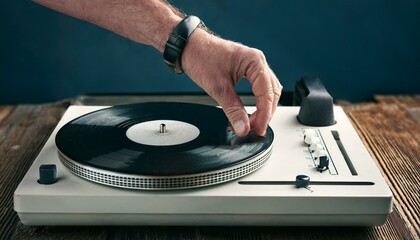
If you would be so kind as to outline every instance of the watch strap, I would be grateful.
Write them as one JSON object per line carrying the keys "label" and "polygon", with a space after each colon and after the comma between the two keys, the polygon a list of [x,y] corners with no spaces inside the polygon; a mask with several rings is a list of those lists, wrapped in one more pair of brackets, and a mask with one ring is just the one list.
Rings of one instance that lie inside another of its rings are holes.
{"label": "watch strap", "polygon": [[181,59],[182,54],[185,47],[187,43],[189,37],[200,24],[204,25],[201,20],[197,17],[192,15],[185,18],[174,28],[167,41],[163,55],[164,62],[168,65],[173,72],[180,74],[184,72],[182,68]]}

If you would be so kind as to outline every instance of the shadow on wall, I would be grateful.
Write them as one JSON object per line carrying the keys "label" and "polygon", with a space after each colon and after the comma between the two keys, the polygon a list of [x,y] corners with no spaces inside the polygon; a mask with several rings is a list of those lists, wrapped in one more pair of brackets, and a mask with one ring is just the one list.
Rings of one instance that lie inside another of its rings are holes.
{"label": "shadow on wall", "polygon": [[[420,2],[413,0],[394,1],[390,0],[348,1],[247,1],[231,0],[195,1],[179,0],[170,2],[190,14],[198,15],[213,30],[223,37],[263,50],[273,70],[278,76],[286,90],[292,91],[295,81],[304,75],[319,76],[333,97],[353,101],[369,100],[373,94],[420,94],[420,27]],[[16,1],[8,0],[0,3],[0,20],[2,35],[0,73],[1,84],[0,93],[0,103],[48,102],[88,93],[127,93],[202,92],[186,75],[174,75],[164,66],[161,55],[157,50],[133,42],[102,29],[50,10],[29,1]],[[251,92],[250,85],[242,80],[236,89],[241,92]]]}

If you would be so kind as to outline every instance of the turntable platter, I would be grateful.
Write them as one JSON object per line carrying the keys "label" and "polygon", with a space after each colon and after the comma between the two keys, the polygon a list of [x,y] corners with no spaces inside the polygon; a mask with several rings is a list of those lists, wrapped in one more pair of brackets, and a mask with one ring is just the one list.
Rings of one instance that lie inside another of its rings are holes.
{"label": "turntable platter", "polygon": [[197,187],[215,184],[238,178],[254,171],[264,164],[271,152],[271,147],[274,136],[270,127],[264,137],[259,137],[253,134],[243,138],[238,137],[231,129],[228,120],[221,108],[203,105],[184,103],[145,103],[116,106],[96,111],[75,119],[61,128],[56,137],[56,143],[59,153],[60,159],[67,168],[76,175],[95,182],[118,187],[140,189],[173,189]]}

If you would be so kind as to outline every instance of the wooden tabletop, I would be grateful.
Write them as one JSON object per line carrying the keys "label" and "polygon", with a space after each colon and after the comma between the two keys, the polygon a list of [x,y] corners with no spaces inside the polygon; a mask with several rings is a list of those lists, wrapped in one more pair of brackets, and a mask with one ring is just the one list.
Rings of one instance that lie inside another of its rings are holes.
{"label": "wooden tabletop", "polygon": [[[19,183],[48,138],[68,106],[72,104],[98,104],[98,98],[78,98],[49,104],[33,105],[28,104],[7,106],[0,106],[0,239],[335,239],[420,239],[420,203],[419,199],[420,191],[419,183],[420,165],[420,96],[375,96],[375,102],[355,104],[340,103],[349,117],[391,189],[394,196],[393,212],[389,216],[384,225],[375,227],[187,227],[140,226],[136,227],[32,227],[22,225],[13,209],[13,194]],[[101,101],[106,105],[112,103],[108,101]],[[185,101],[192,100],[187,97]]]}

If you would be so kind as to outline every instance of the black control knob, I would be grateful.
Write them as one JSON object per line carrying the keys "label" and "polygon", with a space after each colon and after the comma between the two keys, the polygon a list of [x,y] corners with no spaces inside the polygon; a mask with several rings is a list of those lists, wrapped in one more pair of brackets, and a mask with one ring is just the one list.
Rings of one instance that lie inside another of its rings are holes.
{"label": "black control knob", "polygon": [[307,188],[308,188],[310,181],[310,180],[309,176],[305,175],[298,175],[296,176],[296,180],[295,182],[296,188],[302,188],[300,187]]}
{"label": "black control knob", "polygon": [[57,169],[55,164],[44,164],[39,167],[39,177],[38,183],[46,185],[53,184],[57,182],[57,176],[56,178],[57,173]]}
{"label": "black control knob", "polygon": [[317,167],[317,170],[321,172],[325,171],[325,170],[329,169],[329,158],[326,156],[320,156],[319,159],[319,163]]}

